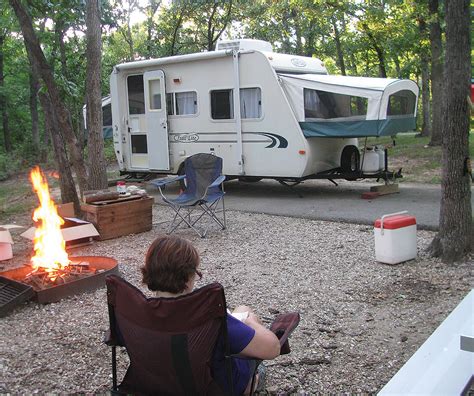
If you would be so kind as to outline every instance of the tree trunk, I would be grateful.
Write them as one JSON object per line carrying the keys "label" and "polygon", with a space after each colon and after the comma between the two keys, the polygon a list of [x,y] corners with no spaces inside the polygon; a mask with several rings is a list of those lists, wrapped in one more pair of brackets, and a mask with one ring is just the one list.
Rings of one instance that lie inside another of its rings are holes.
{"label": "tree trunk", "polygon": [[399,79],[402,79],[403,77],[401,71],[400,61],[397,54],[395,54],[397,53],[393,54],[392,58],[395,65],[396,74]]}
{"label": "tree trunk", "polygon": [[38,155],[38,159],[40,163],[47,161],[47,153],[46,146],[42,147],[40,144],[39,127],[38,102],[38,95],[40,88],[40,79],[36,62],[32,59],[31,55],[27,50],[27,54],[30,66],[30,73],[29,77],[30,87],[30,99],[29,104],[32,122],[32,136],[35,149]]}
{"label": "tree trunk", "polygon": [[296,44],[295,49],[295,54],[300,56],[304,54],[303,52],[302,33],[301,24],[299,23],[298,16],[300,15],[300,11],[298,10],[296,6],[290,10],[291,19],[294,21],[294,35]]}
{"label": "tree trunk", "polygon": [[149,4],[147,7],[147,24],[146,22],[147,30],[147,39],[146,43],[147,53],[147,58],[149,59],[153,57],[153,47],[152,43],[153,39],[154,17],[161,3],[161,0],[159,1],[154,0],[150,0]]}
{"label": "tree trunk", "polygon": [[70,122],[69,113],[61,97],[52,72],[41,48],[40,44],[33,28],[31,19],[22,5],[19,0],[8,0],[15,12],[21,27],[26,47],[37,64],[40,75],[48,90],[53,110],[55,114],[58,125],[68,147],[73,167],[75,171],[79,186],[81,192],[89,189],[88,186],[87,172],[79,143],[75,135]]}
{"label": "tree trunk", "polygon": [[363,23],[362,26],[368,37],[370,42],[372,43],[372,46],[375,51],[376,52],[379,63],[379,77],[383,78],[387,78],[387,75],[385,61],[385,56],[383,50],[379,45],[375,37],[371,31],[366,23]]}
{"label": "tree trunk", "polygon": [[430,26],[431,65],[432,108],[432,129],[430,145],[433,146],[438,146],[442,144],[443,114],[443,97],[444,99],[443,84],[444,79],[443,72],[442,40],[438,0],[429,0]]}
{"label": "tree trunk", "polygon": [[206,50],[210,52],[214,50],[213,43],[213,38],[215,29],[213,25],[213,19],[215,14],[217,10],[218,5],[216,1],[212,8],[211,14],[208,20],[207,27],[207,39]]}
{"label": "tree trunk", "polygon": [[11,133],[9,127],[9,121],[6,96],[3,91],[4,83],[4,64],[3,47],[5,38],[5,34],[1,34],[0,37],[0,107],[2,115],[2,121],[4,140],[4,147],[6,152],[12,152]]}
{"label": "tree trunk", "polygon": [[29,78],[29,85],[30,89],[29,104],[31,116],[31,120],[32,124],[31,126],[32,138],[35,150],[38,155],[38,159],[42,160],[39,135],[39,127],[38,104],[38,93],[40,86],[37,74],[33,70],[31,67]]}
{"label": "tree trunk", "polygon": [[87,0],[86,21],[87,30],[86,34],[87,40],[87,50],[86,54],[87,60],[86,83],[86,99],[87,111],[86,111],[88,135],[89,175],[89,188],[94,190],[108,188],[107,180],[106,165],[104,155],[104,143],[102,133],[102,111],[101,88],[101,32],[100,13],[98,0]]}
{"label": "tree trunk", "polygon": [[332,22],[335,38],[334,36],[336,47],[337,55],[337,59],[338,59],[337,63],[341,71],[341,75],[346,75],[346,72],[344,58],[341,42],[340,37],[340,33],[338,29],[336,19],[332,17]]}
{"label": "tree trunk", "polygon": [[466,163],[469,157],[469,122],[470,110],[467,99],[469,94],[471,72],[470,67],[470,13],[468,0],[452,0],[446,3],[446,59],[445,63],[446,77],[446,88],[444,94],[446,104],[443,123],[442,162],[443,166],[442,179],[442,192],[439,231],[429,247],[430,252],[435,256],[441,256],[444,262],[449,263],[461,260],[471,247],[472,218],[471,199],[471,175]]}
{"label": "tree trunk", "polygon": [[56,164],[59,175],[59,181],[62,203],[73,202],[74,204],[75,213],[80,213],[80,205],[76,189],[73,180],[71,168],[64,145],[64,141],[61,135],[58,123],[55,116],[50,99],[45,93],[40,93],[39,98],[43,110],[46,130],[45,132],[51,136],[55,155]]}
{"label": "tree trunk", "polygon": [[353,75],[356,76],[359,74],[357,67],[357,63],[358,63],[355,57],[353,52],[351,52],[349,56],[350,60],[350,65],[353,72]]}
{"label": "tree trunk", "polygon": [[[421,132],[418,136],[423,137],[427,137],[431,134],[430,89],[429,66],[429,58],[427,53],[420,42],[421,48],[420,62],[421,76],[421,85],[422,107],[422,115],[423,119],[422,123]],[[420,38],[422,39],[426,37],[427,31],[426,21],[422,18],[418,19],[419,26]]]}
{"label": "tree trunk", "polygon": [[55,32],[54,30],[56,44],[55,45],[58,50],[59,48],[59,57],[62,75],[66,78],[68,78],[69,74],[67,66],[66,53],[66,49],[64,41],[65,28],[65,24],[63,19],[59,19],[55,21]]}
{"label": "tree trunk", "polygon": [[425,56],[421,56],[421,76],[422,80],[421,84],[422,98],[422,115],[423,119],[421,131],[420,135],[423,137],[427,137],[430,136],[432,126],[431,124],[430,101],[430,90],[429,67],[429,63]]}
{"label": "tree trunk", "polygon": [[177,20],[173,30],[173,33],[170,48],[170,53],[167,55],[171,56],[175,55],[176,49],[176,45],[178,34],[178,32],[181,26],[183,18],[183,12],[181,9]]}

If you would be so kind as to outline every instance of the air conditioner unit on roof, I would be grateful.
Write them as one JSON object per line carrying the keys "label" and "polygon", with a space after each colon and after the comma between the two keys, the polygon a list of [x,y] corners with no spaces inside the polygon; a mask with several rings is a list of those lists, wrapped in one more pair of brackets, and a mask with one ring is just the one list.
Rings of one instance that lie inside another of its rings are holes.
{"label": "air conditioner unit on roof", "polygon": [[250,39],[240,39],[236,40],[226,40],[218,41],[216,47],[216,51],[221,50],[225,50],[229,49],[234,50],[256,50],[269,52],[273,52],[272,45],[268,42],[262,40]]}

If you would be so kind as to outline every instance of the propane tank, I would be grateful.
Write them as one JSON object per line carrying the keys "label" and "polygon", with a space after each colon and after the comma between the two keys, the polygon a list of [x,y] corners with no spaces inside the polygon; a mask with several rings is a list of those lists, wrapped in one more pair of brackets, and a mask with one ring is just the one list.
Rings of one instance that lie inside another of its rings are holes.
{"label": "propane tank", "polygon": [[369,174],[373,174],[378,172],[379,170],[380,157],[373,147],[367,147],[364,153],[362,169],[363,173]]}
{"label": "propane tank", "polygon": [[375,152],[378,154],[379,158],[379,171],[384,170],[385,164],[385,151],[383,146],[376,146],[375,148]]}

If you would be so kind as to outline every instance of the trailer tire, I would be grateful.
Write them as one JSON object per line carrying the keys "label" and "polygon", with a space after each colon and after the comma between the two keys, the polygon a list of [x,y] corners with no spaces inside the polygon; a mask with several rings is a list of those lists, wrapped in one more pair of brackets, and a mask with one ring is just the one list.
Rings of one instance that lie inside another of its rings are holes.
{"label": "trailer tire", "polygon": [[[357,147],[352,145],[344,147],[341,154],[341,160],[340,165],[342,173],[355,173],[360,171],[360,155],[359,151]],[[355,178],[350,178],[349,180],[355,180]]]}

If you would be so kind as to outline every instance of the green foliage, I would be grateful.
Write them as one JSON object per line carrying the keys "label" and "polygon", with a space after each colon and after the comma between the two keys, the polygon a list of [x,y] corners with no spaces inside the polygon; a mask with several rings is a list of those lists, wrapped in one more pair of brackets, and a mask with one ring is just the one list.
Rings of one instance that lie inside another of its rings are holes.
{"label": "green foliage", "polygon": [[104,141],[104,156],[107,163],[108,164],[112,164],[116,163],[117,159],[115,154],[115,150],[113,144],[113,140],[111,139],[107,139],[105,140]]}
{"label": "green foliage", "polygon": [[0,182],[7,179],[20,169],[22,169],[24,165],[20,159],[18,159],[22,157],[20,157],[17,152],[8,154],[4,153],[0,153]]}

